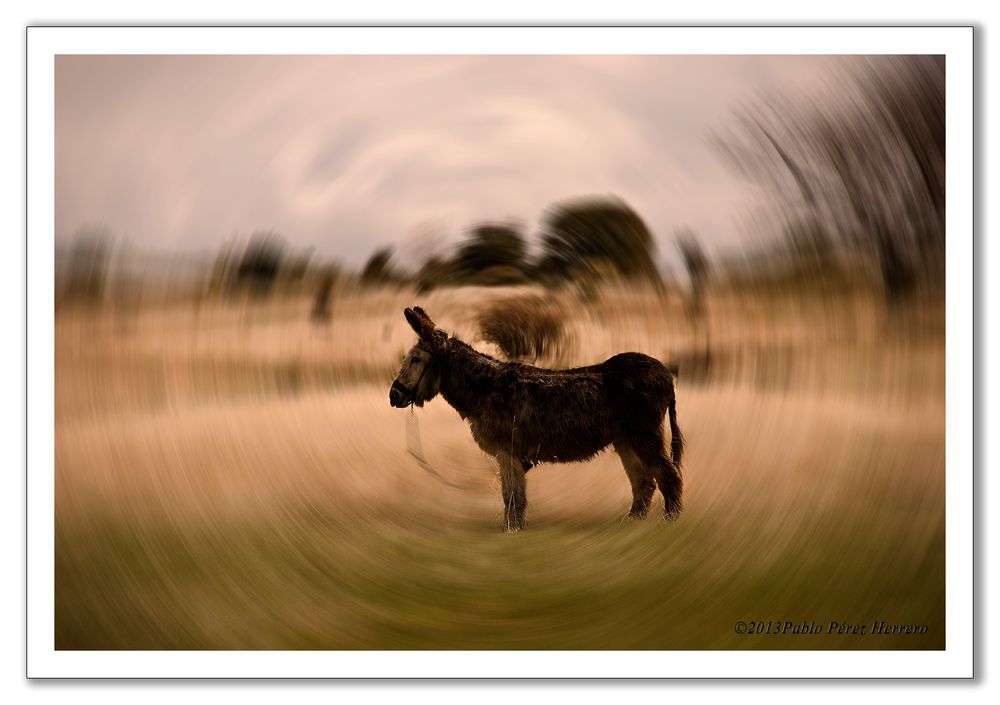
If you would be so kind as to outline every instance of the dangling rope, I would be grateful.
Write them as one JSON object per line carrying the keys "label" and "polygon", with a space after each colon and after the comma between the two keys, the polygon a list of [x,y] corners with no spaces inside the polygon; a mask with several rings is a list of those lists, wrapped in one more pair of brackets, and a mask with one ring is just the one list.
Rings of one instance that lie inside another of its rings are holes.
{"label": "dangling rope", "polygon": [[423,452],[418,419],[414,408],[411,404],[406,426],[406,439],[407,451],[416,461],[420,468],[443,484],[453,488],[465,490],[478,488],[473,484],[457,484],[447,479],[432,467],[426,459]]}

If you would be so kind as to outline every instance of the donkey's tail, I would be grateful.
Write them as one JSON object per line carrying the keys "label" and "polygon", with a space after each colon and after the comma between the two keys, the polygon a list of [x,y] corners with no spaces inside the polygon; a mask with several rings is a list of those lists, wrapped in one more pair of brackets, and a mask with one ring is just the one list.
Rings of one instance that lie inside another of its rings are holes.
{"label": "donkey's tail", "polygon": [[671,447],[672,461],[678,474],[680,473],[682,459],[684,447],[684,438],[677,422],[676,405],[676,395],[672,388],[668,406],[668,415],[671,433]]}

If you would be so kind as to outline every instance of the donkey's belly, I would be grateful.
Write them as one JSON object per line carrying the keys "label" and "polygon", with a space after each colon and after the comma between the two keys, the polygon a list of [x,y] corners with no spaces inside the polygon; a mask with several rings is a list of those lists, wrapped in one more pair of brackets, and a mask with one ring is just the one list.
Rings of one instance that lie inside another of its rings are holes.
{"label": "donkey's belly", "polygon": [[548,425],[531,425],[523,423],[513,427],[508,425],[500,428],[470,420],[470,428],[474,439],[483,451],[489,454],[507,453],[519,460],[532,465],[541,462],[575,462],[589,459],[608,446],[612,440],[606,426],[598,422],[581,424],[552,423]]}
{"label": "donkey's belly", "polygon": [[610,435],[604,425],[599,423],[583,424],[564,424],[554,423],[549,425],[530,429],[524,429],[520,432],[519,445],[519,458],[532,463],[543,462],[575,462],[589,459],[608,446],[611,441]]}
{"label": "donkey's belly", "polygon": [[543,462],[551,463],[587,461],[608,447],[609,443],[593,443],[589,444],[568,445],[560,447],[551,447],[534,455],[528,448],[522,460],[532,464]]}

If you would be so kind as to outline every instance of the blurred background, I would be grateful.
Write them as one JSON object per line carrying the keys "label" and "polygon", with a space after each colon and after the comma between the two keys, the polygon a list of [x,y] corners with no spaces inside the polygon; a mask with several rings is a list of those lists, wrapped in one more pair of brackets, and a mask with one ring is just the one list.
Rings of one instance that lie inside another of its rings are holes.
{"label": "blurred background", "polygon": [[[59,56],[56,63],[56,648],[67,649],[939,649],[944,648],[944,57],[427,56],[411,57]],[[581,465],[543,465],[529,472],[528,530],[504,536],[496,470],[443,399],[406,412],[389,408],[387,390],[415,337],[401,313],[422,305],[440,326],[496,357],[551,367],[585,366],[632,349],[678,365],[678,419],[687,439],[685,512],[679,522],[621,522],[631,500],[628,481],[613,452]],[[888,636],[736,634],[738,619],[925,625],[925,633]]]}

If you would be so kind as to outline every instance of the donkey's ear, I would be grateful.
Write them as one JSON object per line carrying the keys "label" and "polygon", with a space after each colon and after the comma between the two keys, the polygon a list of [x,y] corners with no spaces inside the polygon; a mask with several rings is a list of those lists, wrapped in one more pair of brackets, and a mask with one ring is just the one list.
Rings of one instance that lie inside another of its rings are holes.
{"label": "donkey's ear", "polygon": [[411,328],[422,338],[426,338],[430,337],[434,330],[434,325],[422,310],[418,306],[416,310],[409,308],[404,309],[404,315]]}
{"label": "donkey's ear", "polygon": [[437,327],[423,308],[419,306],[414,306],[413,310],[419,317],[423,319],[428,326],[432,329],[434,329]]}
{"label": "donkey's ear", "polygon": [[405,308],[403,312],[406,320],[413,330],[419,334],[423,333],[422,332],[420,320],[411,308]]}

